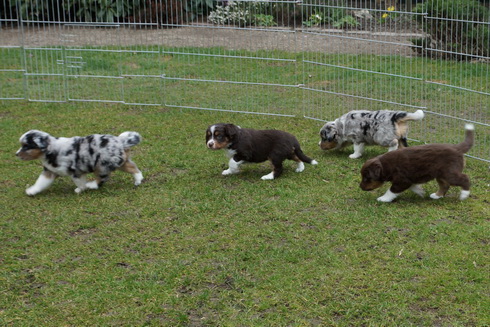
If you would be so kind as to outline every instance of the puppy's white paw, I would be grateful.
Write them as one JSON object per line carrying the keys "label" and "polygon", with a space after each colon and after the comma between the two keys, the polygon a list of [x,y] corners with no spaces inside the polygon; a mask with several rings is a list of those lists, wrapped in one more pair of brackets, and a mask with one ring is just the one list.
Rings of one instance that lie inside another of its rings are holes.
{"label": "puppy's white paw", "polygon": [[430,196],[430,198],[435,199],[439,199],[443,197],[444,196],[439,196],[435,193],[432,193]]}
{"label": "puppy's white paw", "polygon": [[75,191],[75,193],[79,194],[84,190],[80,188],[76,188],[74,191]]}
{"label": "puppy's white paw", "polygon": [[355,159],[359,158],[363,155],[355,153],[354,153],[348,156],[350,157],[348,158]]}
{"label": "puppy's white paw", "polygon": [[470,194],[470,191],[468,190],[462,190],[459,198],[460,200],[464,200],[468,198]]}
{"label": "puppy's white paw", "polygon": [[387,190],[385,194],[377,199],[378,201],[383,202],[391,202],[397,197],[399,193],[394,193],[390,190]]}
{"label": "puppy's white paw", "polygon": [[227,169],[223,171],[222,174],[222,175],[226,175],[224,176],[229,175],[236,174],[240,171],[237,170]]}
{"label": "puppy's white paw", "polygon": [[274,175],[273,172],[270,173],[261,177],[262,180],[272,180],[274,179]]}
{"label": "puppy's white paw", "polygon": [[318,162],[316,160],[312,160],[311,163],[311,165],[318,165]]}
{"label": "puppy's white paw", "polygon": [[96,181],[92,181],[85,184],[86,188],[91,189],[98,189],[98,185]]}
{"label": "puppy's white paw", "polygon": [[393,198],[384,196],[380,196],[382,197],[378,197],[377,200],[377,201],[382,202],[388,203],[393,201]]}
{"label": "puppy's white paw", "polygon": [[39,190],[33,186],[30,187],[25,190],[27,191],[25,191],[27,195],[32,196],[33,196],[39,193]]}
{"label": "puppy's white paw", "polygon": [[305,167],[304,163],[302,162],[300,162],[299,161],[298,166],[295,171],[299,173],[300,172],[304,171]]}

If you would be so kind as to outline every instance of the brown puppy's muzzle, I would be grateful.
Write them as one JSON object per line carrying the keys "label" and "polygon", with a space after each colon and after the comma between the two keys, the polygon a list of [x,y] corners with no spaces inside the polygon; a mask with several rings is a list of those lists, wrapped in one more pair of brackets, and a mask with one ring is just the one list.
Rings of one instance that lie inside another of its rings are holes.
{"label": "brown puppy's muzzle", "polygon": [[24,151],[21,149],[20,149],[16,152],[16,156],[23,160],[34,160],[40,158],[42,155],[43,154],[41,150],[37,149],[32,149]]}
{"label": "brown puppy's muzzle", "polygon": [[377,181],[368,181],[370,182],[361,181],[360,186],[361,189],[365,191],[370,191],[378,188],[382,186],[383,184],[383,182]]}
{"label": "brown puppy's muzzle", "polygon": [[320,141],[319,145],[322,150],[329,150],[334,148],[337,147],[337,142],[333,141],[322,141],[324,140]]}
{"label": "brown puppy's muzzle", "polygon": [[212,140],[211,140],[206,143],[206,144],[209,149],[216,150],[222,149],[228,147],[229,143],[230,142],[219,142]]}

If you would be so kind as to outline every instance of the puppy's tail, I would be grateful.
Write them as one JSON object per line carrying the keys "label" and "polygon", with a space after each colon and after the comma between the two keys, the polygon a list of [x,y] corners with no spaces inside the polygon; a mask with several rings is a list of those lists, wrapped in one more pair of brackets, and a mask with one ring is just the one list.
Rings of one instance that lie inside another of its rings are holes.
{"label": "puppy's tail", "polygon": [[295,155],[303,162],[314,165],[317,165],[318,163],[316,160],[312,159],[305,155],[303,151],[302,151],[300,147],[296,147],[294,153],[295,151]]}
{"label": "puppy's tail", "polygon": [[423,119],[425,115],[423,111],[422,110],[418,110],[413,113],[400,112],[395,115],[395,119],[397,122],[401,122],[413,120],[421,120]]}
{"label": "puppy's tail", "polygon": [[466,124],[465,127],[465,140],[461,143],[454,146],[462,153],[465,153],[469,151],[473,145],[474,143],[474,125],[472,124]]}
{"label": "puppy's tail", "polygon": [[127,149],[140,143],[141,141],[141,136],[139,133],[131,131],[126,131],[128,132],[124,132],[118,136],[118,137],[123,144],[124,149]]}

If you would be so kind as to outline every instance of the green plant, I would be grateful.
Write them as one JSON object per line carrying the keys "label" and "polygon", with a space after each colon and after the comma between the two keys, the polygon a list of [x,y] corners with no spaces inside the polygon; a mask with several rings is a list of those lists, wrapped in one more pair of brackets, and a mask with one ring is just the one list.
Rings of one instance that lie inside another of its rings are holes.
{"label": "green plant", "polygon": [[386,12],[381,15],[381,19],[382,21],[386,20],[390,18],[396,17],[396,14],[391,13],[391,12],[396,10],[395,6],[391,6],[385,9],[388,11]]}
{"label": "green plant", "polygon": [[230,1],[229,3],[223,6],[219,5],[216,8],[216,9],[209,14],[208,19],[212,23],[221,25],[224,24],[232,24],[242,26],[244,26],[250,23],[250,14],[246,7],[238,2]]}
{"label": "green plant", "polygon": [[68,9],[66,3],[62,0],[55,0],[37,1],[23,0],[15,1],[17,0],[7,1],[7,4],[10,8],[9,12],[13,12],[15,18],[15,12],[17,12],[18,16],[24,20],[32,20],[55,21]]}
{"label": "green plant", "polygon": [[430,34],[432,44],[438,49],[444,51],[436,53],[424,48],[423,52],[427,52],[429,56],[448,59],[469,60],[476,56],[490,56],[490,30],[487,23],[490,19],[490,10],[479,2],[475,0],[429,0],[414,7],[414,12],[419,13],[426,13],[430,19],[426,19],[423,15],[415,15],[416,18],[426,33]]}
{"label": "green plant", "polygon": [[146,23],[157,23],[159,27],[161,23],[162,24],[166,24],[173,25],[182,24],[184,18],[182,14],[183,10],[183,3],[179,0],[168,0],[164,1],[156,0],[144,0],[145,4],[134,10],[134,14],[131,18],[131,22]]}
{"label": "green plant", "polygon": [[253,16],[255,17],[254,18],[255,24],[258,26],[269,27],[276,26],[277,24],[275,21],[273,15],[257,14]]}
{"label": "green plant", "polygon": [[74,11],[76,16],[80,21],[87,22],[106,22],[111,23],[119,21],[133,14],[133,10],[139,7],[141,3],[140,0],[131,1],[111,0],[65,0],[64,6]]}
{"label": "green plant", "polygon": [[350,15],[348,15],[341,18],[341,19],[333,23],[332,25],[337,28],[345,29],[354,28],[360,25],[360,24],[356,18]]}
{"label": "green plant", "polygon": [[54,0],[38,1],[20,0],[19,2],[11,1],[10,6],[18,11],[18,15],[25,20],[56,21],[72,15],[76,17],[76,21],[85,22],[98,22],[111,23],[126,20],[129,16],[133,17],[135,13],[139,11],[143,4],[144,0],[125,1],[117,0]]}
{"label": "green plant", "polygon": [[249,2],[229,1],[222,5],[218,5],[215,10],[209,14],[208,19],[215,24],[231,24],[241,26],[248,25],[254,23],[260,26],[273,26],[277,25],[272,15],[266,14],[272,6],[266,1],[255,1]]}
{"label": "green plant", "polygon": [[188,0],[186,1],[185,10],[186,12],[189,20],[194,20],[197,16],[202,15],[207,15],[214,9],[216,5],[216,1],[212,0]]}
{"label": "green plant", "polygon": [[345,15],[346,17],[346,10],[342,8],[338,8],[334,7],[332,8],[328,8],[325,10],[323,15],[324,17],[325,22],[331,24],[342,19]]}
{"label": "green plant", "polygon": [[319,13],[315,13],[311,15],[307,21],[303,21],[303,25],[308,26],[306,27],[318,26],[324,22],[325,20],[323,14]]}
{"label": "green plant", "polygon": [[309,27],[314,26],[327,25],[329,24],[335,27],[340,28],[351,28],[355,26],[359,25],[356,19],[352,16],[346,14],[346,10],[342,8],[332,7],[326,7],[322,8],[316,8],[314,12],[310,14],[307,20],[303,21],[303,25]]}

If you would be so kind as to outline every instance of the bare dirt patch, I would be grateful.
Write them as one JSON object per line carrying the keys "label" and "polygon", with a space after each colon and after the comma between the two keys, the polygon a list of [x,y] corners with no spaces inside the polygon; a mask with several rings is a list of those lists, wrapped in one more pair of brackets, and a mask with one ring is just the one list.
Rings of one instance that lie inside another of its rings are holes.
{"label": "bare dirt patch", "polygon": [[192,47],[220,47],[230,50],[279,50],[291,52],[298,52],[305,51],[327,53],[372,54],[383,55],[415,55],[411,48],[411,39],[422,37],[421,33],[413,29],[404,28],[397,31],[393,29],[379,30],[375,29],[353,30],[342,30],[318,28],[301,29],[279,28],[265,30],[243,29],[219,29],[210,24],[168,29],[149,29],[119,26],[113,27],[61,26],[6,28],[0,30],[0,46],[7,46],[11,47],[20,46],[30,47],[61,46],[73,47],[82,46],[106,46],[139,47],[158,45],[175,48]]}

